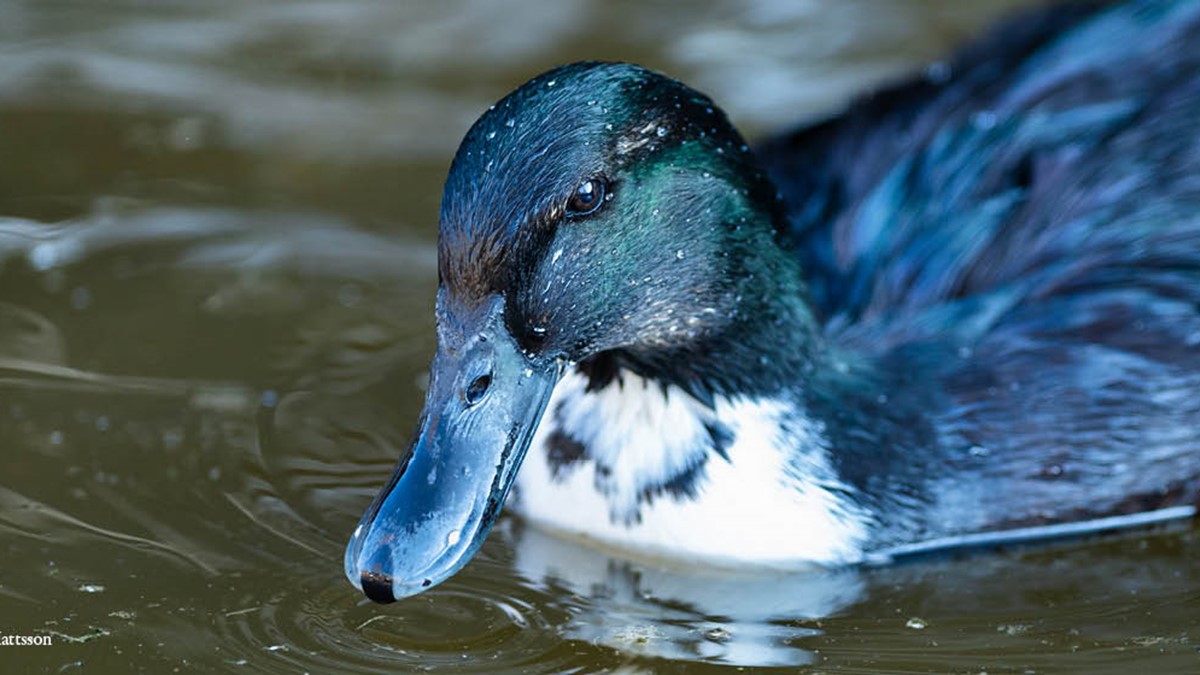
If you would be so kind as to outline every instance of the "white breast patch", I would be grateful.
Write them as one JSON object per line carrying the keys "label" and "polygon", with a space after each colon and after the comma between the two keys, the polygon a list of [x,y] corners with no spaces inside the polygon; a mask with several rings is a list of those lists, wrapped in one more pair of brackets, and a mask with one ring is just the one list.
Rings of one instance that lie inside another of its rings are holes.
{"label": "white breast patch", "polygon": [[[792,566],[856,562],[862,556],[870,515],[846,496],[853,490],[836,480],[820,425],[807,419],[790,403],[774,400],[718,399],[713,410],[674,386],[667,389],[626,372],[622,375],[623,387],[614,383],[596,392],[585,392],[586,378],[572,371],[558,385],[517,477],[516,498],[508,505],[534,524],[560,533],[665,557],[703,560],[711,563]],[[705,462],[689,495],[660,494],[638,503],[639,487],[649,477],[666,477],[699,461]],[[569,434],[587,449],[585,458],[557,471],[548,458],[547,440],[556,430]],[[729,460],[718,455],[694,456],[706,425],[716,421],[728,428],[734,439],[725,450]],[[623,517],[631,506],[637,510],[638,519]]]}

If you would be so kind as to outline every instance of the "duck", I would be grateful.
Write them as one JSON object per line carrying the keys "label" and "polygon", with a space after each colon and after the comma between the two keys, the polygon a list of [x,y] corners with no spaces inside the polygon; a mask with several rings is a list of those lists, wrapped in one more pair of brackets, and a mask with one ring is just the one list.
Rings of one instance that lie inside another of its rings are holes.
{"label": "duck", "polygon": [[932,553],[1065,537],[1194,517],[1200,500],[1200,1],[1132,0],[1051,6],[1012,18],[943,62],[858,99],[841,112],[750,146],[711,98],[666,75],[628,62],[574,62],[535,76],[488,109],[468,131],[452,161],[440,204],[435,354],[414,440],[354,531],[344,555],[345,575],[370,599],[385,603],[420,593],[456,574],[476,553],[504,507],[539,529],[606,547],[695,564],[786,570],[884,563]]}

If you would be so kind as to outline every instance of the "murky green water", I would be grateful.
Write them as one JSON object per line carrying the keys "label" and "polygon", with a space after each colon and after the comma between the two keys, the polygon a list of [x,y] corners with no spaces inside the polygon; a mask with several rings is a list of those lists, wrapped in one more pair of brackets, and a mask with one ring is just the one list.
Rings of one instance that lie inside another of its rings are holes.
{"label": "murky green water", "polygon": [[448,0],[417,6],[387,1],[253,3],[236,0],[80,3],[10,0],[0,3],[0,635],[51,635],[51,647],[0,647],[0,672],[173,672],[527,671],[714,672],[741,666],[829,672],[1200,673],[1200,535],[1189,525],[1091,542],[882,568],[773,577],[716,575],[628,561],[540,535],[506,518],[465,573],[423,596],[385,608],[368,603],[341,576],[342,545],[406,441],[422,398],[422,378],[432,347],[435,223],[440,184],[459,137],[482,109],[523,79],[556,63],[581,58],[621,58],[665,69],[713,94],[750,133],[758,135],[832,108],[868,83],[940,53],[1011,2],[754,0],[682,10],[669,3],[583,1],[509,4]]}

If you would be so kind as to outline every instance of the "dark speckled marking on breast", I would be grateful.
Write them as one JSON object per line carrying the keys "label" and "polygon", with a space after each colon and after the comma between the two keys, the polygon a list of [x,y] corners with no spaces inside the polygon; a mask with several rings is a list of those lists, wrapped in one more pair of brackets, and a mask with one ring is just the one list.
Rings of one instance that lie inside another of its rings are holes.
{"label": "dark speckled marking on breast", "polygon": [[[715,454],[725,461],[732,462],[727,450],[736,440],[736,433],[727,425],[718,421],[704,422],[705,447],[691,455],[696,458],[673,476],[648,477],[639,488],[637,504],[651,504],[656,497],[666,495],[677,500],[694,499],[698,494],[698,486],[705,474],[704,470],[710,456]],[[586,444],[564,429],[561,412],[564,404],[560,403],[554,410],[554,429],[547,437],[544,448],[552,479],[556,482],[563,482],[570,473],[587,462],[594,463],[597,479],[596,490],[605,492],[603,484],[612,473],[612,467],[596,461]],[[636,511],[625,517],[630,522],[640,521],[640,513]]]}

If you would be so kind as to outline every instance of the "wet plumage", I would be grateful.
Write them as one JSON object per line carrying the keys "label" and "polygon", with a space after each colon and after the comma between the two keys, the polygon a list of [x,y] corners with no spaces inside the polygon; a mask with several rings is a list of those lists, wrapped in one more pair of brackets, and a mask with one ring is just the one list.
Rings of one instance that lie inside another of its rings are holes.
{"label": "wet plumage", "polygon": [[[347,574],[376,600],[409,595],[454,573],[479,546],[513,483],[517,511],[554,529],[683,557],[769,564],[858,562],[908,550],[976,542],[982,533],[1065,534],[1051,526],[1156,511],[1169,518],[1194,513],[1200,481],[1200,2],[1143,0],[1111,6],[1073,4],[1020,17],[920,77],[854,103],[846,112],[750,149],[711,100],[664,76],[627,64],[573,63],[531,80],[484,115],[468,134],[450,170],[441,215],[438,358],[417,442],[356,532],[346,557]],[[571,195],[589,180],[605,188],[604,204],[593,212],[572,211]]]}

